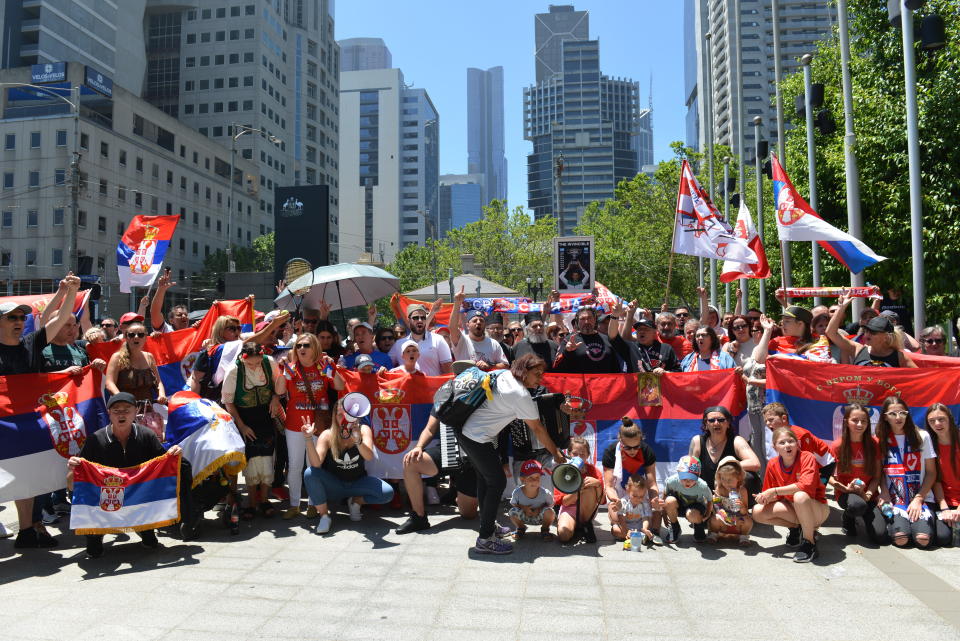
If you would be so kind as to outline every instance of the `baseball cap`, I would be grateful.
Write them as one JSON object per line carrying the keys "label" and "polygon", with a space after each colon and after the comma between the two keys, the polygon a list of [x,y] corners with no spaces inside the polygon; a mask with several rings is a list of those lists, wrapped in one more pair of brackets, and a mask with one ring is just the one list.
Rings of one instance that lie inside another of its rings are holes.
{"label": "baseball cap", "polygon": [[421,304],[412,304],[407,307],[406,314],[408,318],[415,312],[420,311],[427,313],[427,310],[425,306]]}
{"label": "baseball cap", "polygon": [[[480,310],[476,309],[472,309],[466,313],[466,317],[467,321],[471,320],[476,317],[486,318],[485,314]],[[490,322],[496,322],[492,317]]]}
{"label": "baseball cap", "polygon": [[267,327],[270,323],[267,321],[263,320],[263,321],[258,322],[255,327],[255,332],[259,332]]}
{"label": "baseball cap", "polygon": [[374,367],[375,364],[371,356],[367,354],[359,354],[356,358],[354,363],[355,367],[358,371],[367,366]]}
{"label": "baseball cap", "polygon": [[259,322],[264,320],[265,318],[265,314],[259,310],[255,310],[254,314],[254,318],[256,322]]}
{"label": "baseball cap", "polygon": [[893,324],[895,325],[899,323],[899,316],[897,312],[890,310],[885,310],[880,313],[880,317],[885,317],[890,319]]}
{"label": "baseball cap", "polygon": [[633,328],[638,329],[641,327],[652,329],[656,329],[655,325],[650,319],[642,318],[634,323]]}
{"label": "baseball cap", "polygon": [[809,324],[812,320],[812,313],[811,311],[799,306],[790,306],[783,311],[783,316],[792,318]]}
{"label": "baseball cap", "polygon": [[29,314],[32,312],[32,308],[28,305],[15,303],[15,302],[10,301],[0,304],[0,315],[5,315],[17,310],[21,310],[25,313]]}
{"label": "baseball cap", "polygon": [[263,321],[270,323],[280,314],[281,310],[276,309],[269,312],[263,317]]}
{"label": "baseball cap", "polygon": [[698,458],[688,455],[680,458],[677,467],[677,473],[679,478],[683,480],[698,480],[701,472],[701,464]]}
{"label": "baseball cap", "polygon": [[535,474],[543,474],[543,469],[541,463],[534,459],[530,459],[523,462],[520,468],[520,476],[529,476]]}
{"label": "baseball cap", "polygon": [[136,399],[131,393],[125,392],[119,392],[111,396],[107,403],[107,409],[118,403],[127,403],[132,405],[136,405]]}
{"label": "baseball cap", "polygon": [[122,315],[119,320],[119,324],[123,325],[123,324],[135,322],[143,322],[144,318],[143,316],[134,312],[129,312]]}
{"label": "baseball cap", "polygon": [[354,327],[354,331],[359,327],[363,327],[367,329],[372,333],[374,333],[374,329],[373,328],[369,323],[364,321],[358,324]]}
{"label": "baseball cap", "polygon": [[891,319],[887,316],[880,315],[873,318],[868,321],[865,328],[873,332],[882,332],[889,333],[894,331],[894,327]]}

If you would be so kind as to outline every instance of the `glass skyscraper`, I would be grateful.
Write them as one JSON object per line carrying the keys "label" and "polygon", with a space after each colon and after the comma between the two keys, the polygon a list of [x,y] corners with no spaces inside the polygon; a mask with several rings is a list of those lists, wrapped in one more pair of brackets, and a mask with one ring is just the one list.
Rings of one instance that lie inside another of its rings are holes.
{"label": "glass skyscraper", "polygon": [[503,68],[498,66],[486,70],[471,68],[467,69],[468,107],[468,174],[482,174],[481,197],[483,203],[488,204],[492,199],[507,200],[507,161],[505,155],[503,86]]}

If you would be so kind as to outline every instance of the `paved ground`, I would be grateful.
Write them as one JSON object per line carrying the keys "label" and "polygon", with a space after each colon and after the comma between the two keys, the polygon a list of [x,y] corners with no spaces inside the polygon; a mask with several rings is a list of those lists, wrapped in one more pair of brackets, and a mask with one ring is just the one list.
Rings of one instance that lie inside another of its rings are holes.
{"label": "paved ground", "polygon": [[[210,520],[200,540],[186,543],[162,535],[163,549],[149,552],[127,536],[108,544],[104,558],[86,561],[81,538],[63,534],[60,549],[16,554],[11,540],[0,541],[0,601],[3,639],[97,639],[149,641],[155,639],[380,639],[484,639],[574,638],[609,639],[851,640],[960,639],[957,591],[960,586],[960,550],[904,551],[848,543],[839,532],[836,510],[821,542],[822,557],[816,564],[793,564],[780,532],[758,530],[752,549],[694,544],[687,528],[678,547],[626,553],[603,531],[598,544],[567,547],[525,538],[510,557],[482,557],[468,550],[475,536],[467,523],[442,507],[431,532],[399,537],[390,530],[403,519],[398,512],[368,510],[358,525],[338,514],[331,535],[314,536],[307,521],[257,520],[245,524],[236,538]],[[15,518],[12,504],[0,511],[0,520],[10,525]]]}

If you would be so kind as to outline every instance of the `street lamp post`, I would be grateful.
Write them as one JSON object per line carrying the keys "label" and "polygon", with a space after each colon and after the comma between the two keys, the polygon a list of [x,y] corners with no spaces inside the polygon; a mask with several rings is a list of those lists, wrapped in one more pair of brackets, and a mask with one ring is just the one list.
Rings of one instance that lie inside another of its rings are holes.
{"label": "street lamp post", "polygon": [[228,265],[228,272],[235,272],[236,266],[232,249],[232,225],[235,206],[235,195],[234,178],[236,159],[236,142],[241,136],[252,133],[260,133],[266,135],[269,141],[277,146],[283,142],[274,135],[268,133],[263,130],[242,125],[231,123],[231,159],[229,181],[228,213],[227,222],[227,241],[226,250]]}
{"label": "street lamp post", "polygon": [[[710,197],[715,200],[714,181],[714,119],[715,113],[713,102],[713,65],[712,32],[708,32],[705,36],[708,60],[707,69],[707,98],[706,105],[708,113],[708,135],[707,139],[708,151],[708,180]],[[717,292],[716,259],[709,259],[710,276],[709,280],[710,294],[710,305],[716,305]]]}
{"label": "street lamp post", "polygon": [[[813,126],[813,108],[811,63],[813,56],[809,53],[801,56],[801,63],[803,67],[805,116],[809,183],[809,203],[813,210],[817,211],[818,207]],[[812,264],[813,286],[818,289],[821,285],[821,272],[820,249],[817,241],[812,241]],[[814,306],[820,306],[821,298],[817,295],[814,299]]]}
{"label": "street lamp post", "polygon": [[531,277],[526,277],[527,292],[527,296],[535,301],[540,297],[542,293],[544,280],[542,276],[535,279],[535,280]]}

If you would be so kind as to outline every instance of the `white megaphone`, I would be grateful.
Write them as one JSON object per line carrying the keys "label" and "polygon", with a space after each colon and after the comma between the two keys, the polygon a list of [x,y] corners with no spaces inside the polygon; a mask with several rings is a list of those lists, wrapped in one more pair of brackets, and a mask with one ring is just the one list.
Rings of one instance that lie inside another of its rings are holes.
{"label": "white megaphone", "polygon": [[367,416],[371,410],[371,404],[369,399],[362,393],[354,392],[344,396],[341,402],[345,418],[349,422],[354,423]]}
{"label": "white megaphone", "polygon": [[581,489],[583,482],[583,475],[582,470],[584,463],[580,457],[573,457],[566,462],[556,466],[551,475],[551,479],[554,487],[562,493],[567,494],[571,494],[577,492]]}

